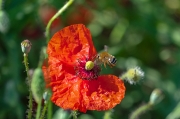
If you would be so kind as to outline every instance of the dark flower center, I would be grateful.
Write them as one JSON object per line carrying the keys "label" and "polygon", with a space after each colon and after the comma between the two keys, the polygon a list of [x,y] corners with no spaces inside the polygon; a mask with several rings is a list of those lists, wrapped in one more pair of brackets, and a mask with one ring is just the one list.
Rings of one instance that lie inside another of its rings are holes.
{"label": "dark flower center", "polygon": [[82,79],[89,80],[97,79],[99,75],[101,70],[100,66],[93,62],[93,61],[86,59],[81,59],[83,60],[78,60],[77,65],[76,64],[75,69],[76,75]]}

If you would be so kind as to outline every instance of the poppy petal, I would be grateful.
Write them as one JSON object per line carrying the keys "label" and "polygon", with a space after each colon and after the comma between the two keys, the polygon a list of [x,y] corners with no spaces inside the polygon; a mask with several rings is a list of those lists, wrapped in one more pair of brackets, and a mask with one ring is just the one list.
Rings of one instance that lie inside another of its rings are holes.
{"label": "poppy petal", "polygon": [[51,98],[51,99],[56,105],[62,107],[60,108],[67,109],[78,110],[79,108],[81,96],[80,93],[80,87],[82,80],[78,80],[80,79],[78,78],[73,77],[71,81],[65,79],[60,82],[55,84],[56,83],[52,84],[52,90],[53,94]]}
{"label": "poppy petal", "polygon": [[[73,66],[68,65],[68,64],[61,61],[56,60],[56,58],[54,58],[49,59],[49,66],[48,68],[44,66],[43,65],[43,70],[46,82],[46,86],[49,87],[51,87],[52,91],[52,95],[51,100],[53,102],[58,106],[62,107],[63,109],[80,110],[83,112],[87,112],[86,111],[85,105],[84,107],[83,104],[79,104],[81,103],[82,97],[80,90],[82,89],[80,89],[83,80],[76,76],[75,73]],[[49,74],[47,75],[46,71],[47,72],[48,70]]]}
{"label": "poppy petal", "polygon": [[73,75],[69,72],[68,71],[72,69],[71,68],[64,65],[66,64],[62,64],[63,70],[61,70],[61,74],[57,75],[53,75],[52,74],[50,83],[51,87],[53,93],[51,99],[56,105],[61,107],[64,109],[78,110],[85,113],[88,110],[96,110],[100,111],[107,110],[111,109],[118,104],[119,104],[124,97],[125,93],[125,87],[123,81],[121,80],[117,77],[113,75],[105,75],[99,76],[97,80],[83,80]]}
{"label": "poppy petal", "polygon": [[82,81],[84,82],[83,87],[81,90],[81,92],[83,95],[83,100],[86,106],[87,110],[96,110],[100,111],[104,110],[108,110],[112,108],[121,102],[121,101],[124,97],[125,93],[125,87],[123,81],[117,77],[113,75],[101,75],[103,76],[99,76],[97,80],[87,81]]}
{"label": "poppy petal", "polygon": [[74,61],[83,56],[90,58],[94,57],[96,55],[96,51],[94,47],[89,29],[88,29],[82,24],[76,24],[64,28],[58,32],[54,34],[54,35],[49,42],[48,45],[47,51],[49,56],[58,58],[60,60],[65,61],[65,62],[73,65]]}

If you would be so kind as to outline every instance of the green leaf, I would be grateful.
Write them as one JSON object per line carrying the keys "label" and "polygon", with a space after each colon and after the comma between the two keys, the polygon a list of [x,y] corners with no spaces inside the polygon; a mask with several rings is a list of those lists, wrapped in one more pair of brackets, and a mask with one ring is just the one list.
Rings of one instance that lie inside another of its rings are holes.
{"label": "green leaf", "polygon": [[35,69],[32,79],[31,86],[32,93],[34,98],[37,103],[41,103],[39,102],[43,99],[42,98],[44,92],[45,84],[43,78],[43,76],[41,68],[36,68],[38,69]]}

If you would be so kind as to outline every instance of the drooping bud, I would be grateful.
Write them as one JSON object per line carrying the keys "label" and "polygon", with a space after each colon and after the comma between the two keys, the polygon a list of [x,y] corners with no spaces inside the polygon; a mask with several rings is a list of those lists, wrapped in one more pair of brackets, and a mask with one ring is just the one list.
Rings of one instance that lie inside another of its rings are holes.
{"label": "drooping bud", "polygon": [[25,41],[21,42],[21,48],[23,53],[28,54],[30,52],[32,44],[31,43],[29,40],[23,40]]}
{"label": "drooping bud", "polygon": [[149,102],[149,104],[154,105],[160,102],[163,98],[164,97],[162,91],[159,89],[154,89],[152,93],[151,94]]}
{"label": "drooping bud", "polygon": [[134,67],[136,68],[131,68],[119,78],[123,79],[121,80],[126,80],[127,81],[131,84],[135,84],[141,80],[142,78],[143,80],[144,74],[144,73],[141,69],[140,67]]}

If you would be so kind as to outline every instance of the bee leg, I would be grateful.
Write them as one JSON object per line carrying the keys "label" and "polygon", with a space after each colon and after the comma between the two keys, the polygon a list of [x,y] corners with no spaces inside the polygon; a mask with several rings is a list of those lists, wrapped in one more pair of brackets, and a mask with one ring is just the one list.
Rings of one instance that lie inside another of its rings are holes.
{"label": "bee leg", "polygon": [[115,65],[115,64],[111,64],[113,68]]}
{"label": "bee leg", "polygon": [[112,64],[108,62],[110,61],[105,62],[112,68],[111,65]]}
{"label": "bee leg", "polygon": [[106,69],[106,63],[104,61],[104,66]]}
{"label": "bee leg", "polygon": [[112,68],[116,65],[108,62],[110,67]]}
{"label": "bee leg", "polygon": [[113,68],[113,64],[109,63],[110,67]]}

